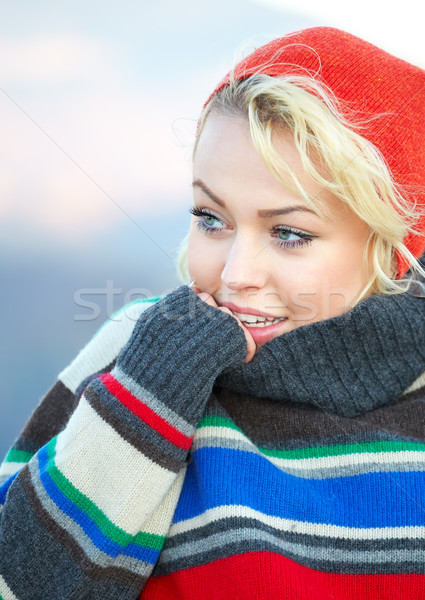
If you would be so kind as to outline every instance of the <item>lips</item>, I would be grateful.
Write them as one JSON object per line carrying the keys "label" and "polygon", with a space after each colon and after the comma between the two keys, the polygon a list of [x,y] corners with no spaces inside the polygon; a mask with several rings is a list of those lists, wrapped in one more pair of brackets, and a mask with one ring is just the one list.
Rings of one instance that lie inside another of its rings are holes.
{"label": "lips", "polygon": [[242,308],[231,302],[218,302],[221,306],[229,308],[232,312],[238,315],[242,315],[244,317],[249,317],[253,316],[258,317],[264,317],[267,319],[271,319],[274,320],[283,318],[281,317],[276,317],[276,315],[271,314],[264,311],[261,311],[249,308]]}

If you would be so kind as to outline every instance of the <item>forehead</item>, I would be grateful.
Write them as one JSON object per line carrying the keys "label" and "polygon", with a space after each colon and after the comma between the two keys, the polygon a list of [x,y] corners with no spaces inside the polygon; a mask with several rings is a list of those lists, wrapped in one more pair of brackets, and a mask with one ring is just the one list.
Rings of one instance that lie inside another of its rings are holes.
{"label": "forehead", "polygon": [[[250,198],[260,208],[265,204],[271,208],[285,200],[311,207],[313,206],[302,194],[294,188],[294,180],[289,173],[293,175],[302,187],[314,199],[314,204],[322,213],[326,207],[326,191],[305,172],[291,132],[280,129],[275,131],[272,136],[273,144],[280,158],[290,171],[280,169],[280,180],[254,146],[251,135],[248,119],[241,116],[231,116],[212,113],[208,118],[201,133],[194,159],[193,170],[194,180],[201,180],[219,196],[230,199],[243,198],[245,205],[249,205]],[[268,155],[266,150],[263,154]]]}
{"label": "forehead", "polygon": [[207,156],[208,160],[212,158],[211,153],[224,153],[232,146],[234,147],[241,143],[244,144],[252,143],[251,139],[248,119],[241,116],[223,115],[212,111],[205,121],[197,143],[196,151],[194,155],[194,167]]}
{"label": "forehead", "polygon": [[[291,132],[287,130],[278,130],[274,132],[273,144],[295,179],[291,179],[287,172],[283,174],[284,182],[273,175],[271,170],[254,146],[247,118],[221,115],[212,113],[208,118],[201,134],[194,159],[193,172],[194,181],[200,181],[237,217],[245,218],[256,217],[263,211],[273,211],[295,206],[313,209],[314,213],[305,211],[294,213],[302,216],[303,224],[314,227],[319,226],[322,232],[344,232],[351,235],[353,231],[369,232],[369,226],[350,209],[348,205],[336,196],[325,186],[314,179],[305,171],[301,157],[297,149]],[[308,198],[296,187],[295,180],[308,196]],[[221,208],[214,203],[214,208]],[[197,192],[205,196],[205,192]]]}

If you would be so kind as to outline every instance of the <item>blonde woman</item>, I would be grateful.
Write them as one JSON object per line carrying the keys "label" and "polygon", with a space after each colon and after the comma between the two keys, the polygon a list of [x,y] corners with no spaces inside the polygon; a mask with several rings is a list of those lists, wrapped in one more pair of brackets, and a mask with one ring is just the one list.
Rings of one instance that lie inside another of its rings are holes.
{"label": "blonde woman", "polygon": [[164,297],[127,306],[119,319],[109,322],[65,370],[35,412],[3,464],[0,576],[0,597],[8,599],[258,599],[422,599],[425,594],[425,303],[418,280],[423,272],[417,260],[424,251],[425,117],[425,72],[349,34],[330,28],[312,28],[275,40],[244,59],[219,84],[202,111],[194,151],[192,224],[179,261],[186,284]]}

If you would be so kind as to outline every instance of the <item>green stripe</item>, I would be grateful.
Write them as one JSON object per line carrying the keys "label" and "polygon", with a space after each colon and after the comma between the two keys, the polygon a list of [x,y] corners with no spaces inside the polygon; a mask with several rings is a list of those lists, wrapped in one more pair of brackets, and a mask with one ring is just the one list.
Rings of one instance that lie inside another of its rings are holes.
{"label": "green stripe", "polygon": [[[260,452],[268,456],[285,459],[301,459],[363,453],[391,452],[406,451],[425,451],[425,443],[393,440],[386,440],[363,443],[344,444],[312,447],[286,450],[259,448]],[[232,421],[224,417],[212,415],[203,417],[199,423],[197,428],[208,427],[223,427],[233,429],[243,434],[242,430],[235,425]]]}
{"label": "green stripe", "polygon": [[425,444],[401,441],[375,441],[377,442],[313,447],[290,450],[277,450],[262,448],[258,449],[264,454],[273,457],[289,459],[296,459],[315,458],[341,455],[365,453],[391,452],[408,451],[425,451]]}
{"label": "green stripe", "polygon": [[242,433],[241,429],[236,426],[232,421],[224,417],[216,416],[204,416],[200,421],[197,428],[208,427],[224,427],[233,429]]}
{"label": "green stripe", "polygon": [[31,459],[34,454],[30,452],[16,449],[12,448],[7,454],[5,458],[5,462],[9,462],[26,463]]}
{"label": "green stripe", "polygon": [[100,509],[74,486],[66,478],[55,465],[54,460],[56,453],[56,438],[55,436],[47,446],[49,459],[49,464],[47,468],[48,473],[61,492],[73,503],[86,513],[89,518],[93,520],[102,532],[106,536],[114,542],[122,546],[126,546],[130,543],[136,544],[142,547],[147,547],[160,551],[165,541],[165,536],[161,536],[156,534],[141,532],[134,536],[126,532],[112,523]]}

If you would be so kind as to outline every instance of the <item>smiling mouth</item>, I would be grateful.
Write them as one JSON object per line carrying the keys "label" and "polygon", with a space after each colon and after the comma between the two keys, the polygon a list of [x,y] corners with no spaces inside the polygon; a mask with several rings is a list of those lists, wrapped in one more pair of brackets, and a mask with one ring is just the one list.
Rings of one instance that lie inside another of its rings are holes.
{"label": "smiling mouth", "polygon": [[235,311],[231,312],[241,321],[244,326],[251,328],[251,327],[256,328],[271,326],[284,321],[288,319],[283,317],[281,318],[270,318],[257,315],[253,315],[249,314],[239,313]]}

